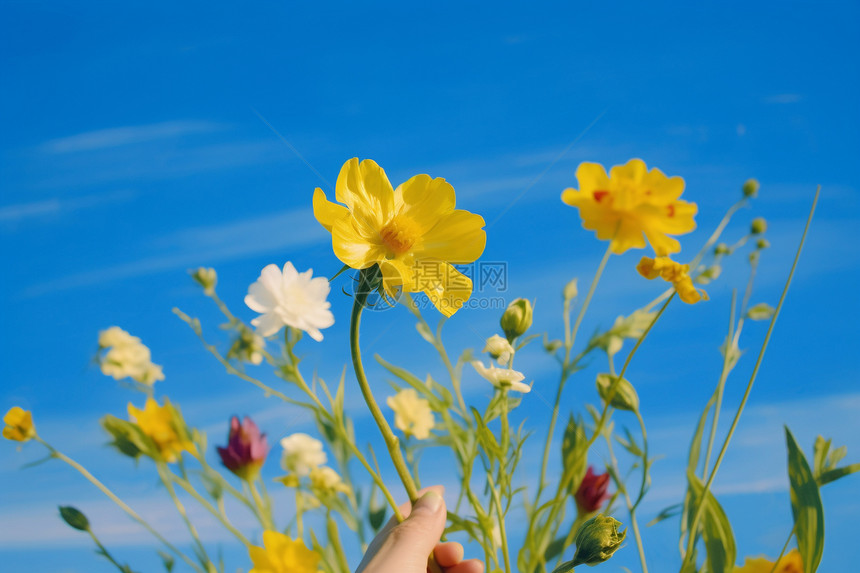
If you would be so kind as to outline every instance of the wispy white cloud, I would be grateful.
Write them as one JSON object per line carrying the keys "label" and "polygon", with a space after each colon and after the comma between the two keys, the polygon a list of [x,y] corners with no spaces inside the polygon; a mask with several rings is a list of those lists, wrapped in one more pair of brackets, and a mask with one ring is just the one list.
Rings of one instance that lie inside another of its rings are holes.
{"label": "wispy white cloud", "polygon": [[91,131],[48,141],[40,146],[41,151],[51,154],[62,154],[103,149],[144,142],[181,137],[193,134],[208,133],[221,130],[224,126],[215,122],[182,120],[135,126],[127,126]]}
{"label": "wispy white cloud", "polygon": [[131,190],[121,190],[97,195],[89,195],[71,198],[52,198],[39,201],[4,206],[0,207],[0,224],[7,228],[27,220],[45,218],[109,204],[129,201],[136,197],[137,193]]}
{"label": "wispy white cloud", "polygon": [[315,221],[310,209],[298,209],[219,225],[199,227],[175,232],[157,239],[153,244],[154,250],[166,251],[159,254],[99,269],[74,274],[31,286],[23,291],[22,296],[26,298],[36,297],[49,293],[147,275],[174,269],[194,267],[271,251],[282,251],[325,241],[329,236]]}
{"label": "wispy white cloud", "polygon": [[797,103],[803,100],[804,96],[800,94],[790,93],[784,93],[782,94],[775,94],[764,98],[764,102],[768,104],[790,104]]}

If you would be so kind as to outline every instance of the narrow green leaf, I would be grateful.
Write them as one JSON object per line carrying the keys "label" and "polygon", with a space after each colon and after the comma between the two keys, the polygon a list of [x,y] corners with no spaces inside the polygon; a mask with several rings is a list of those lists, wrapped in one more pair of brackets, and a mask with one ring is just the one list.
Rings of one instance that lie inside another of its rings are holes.
{"label": "narrow green leaf", "polygon": [[795,532],[799,551],[803,560],[803,569],[805,573],[815,573],[822,557],[824,540],[824,523],[823,508],[817,483],[803,453],[798,446],[795,439],[786,425],[785,429],[788,454],[788,470],[791,492],[791,499],[792,511],[795,522]]}
{"label": "narrow green leaf", "polygon": [[819,486],[832,482],[845,476],[860,471],[860,463],[857,463],[830,470],[819,475],[816,481]]}
{"label": "narrow green leaf", "polygon": [[[709,573],[732,573],[736,557],[736,546],[731,526],[724,511],[712,493],[708,491],[705,497],[702,524],[702,535],[706,552],[706,561]],[[696,506],[704,491],[704,486],[694,472],[688,470],[687,476],[690,483],[694,501],[691,505]],[[691,536],[696,532],[690,532]]]}

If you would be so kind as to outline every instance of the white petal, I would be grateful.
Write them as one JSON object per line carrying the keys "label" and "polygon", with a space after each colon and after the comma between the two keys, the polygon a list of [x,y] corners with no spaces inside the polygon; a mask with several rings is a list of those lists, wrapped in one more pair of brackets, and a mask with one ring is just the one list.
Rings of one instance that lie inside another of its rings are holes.
{"label": "white petal", "polygon": [[294,282],[298,277],[299,275],[293,264],[288,260],[283,267],[283,278],[285,284]]}
{"label": "white petal", "polygon": [[251,320],[251,324],[256,327],[257,332],[260,336],[267,337],[276,333],[284,326],[284,323],[276,313],[270,312]]}
{"label": "white petal", "polygon": [[277,301],[273,295],[262,283],[258,281],[249,286],[248,293],[244,300],[246,305],[252,310],[259,313],[264,313],[270,311],[277,306]]}

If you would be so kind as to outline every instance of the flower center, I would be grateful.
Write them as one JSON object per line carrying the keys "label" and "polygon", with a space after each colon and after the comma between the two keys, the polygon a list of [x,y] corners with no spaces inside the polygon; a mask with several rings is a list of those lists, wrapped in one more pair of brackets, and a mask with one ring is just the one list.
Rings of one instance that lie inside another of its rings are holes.
{"label": "flower center", "polygon": [[398,255],[408,252],[420,236],[420,230],[417,224],[410,217],[403,215],[397,215],[385,225],[380,232],[380,236],[384,244],[392,251]]}

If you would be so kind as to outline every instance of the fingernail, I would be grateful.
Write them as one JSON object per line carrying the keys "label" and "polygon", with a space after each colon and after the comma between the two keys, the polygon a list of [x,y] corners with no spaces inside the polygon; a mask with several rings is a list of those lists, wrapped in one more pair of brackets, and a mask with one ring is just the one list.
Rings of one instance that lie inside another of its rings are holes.
{"label": "fingernail", "polygon": [[444,502],[443,498],[440,495],[433,491],[429,491],[417,500],[412,511],[425,511],[429,513],[434,513],[434,514],[440,510]]}

